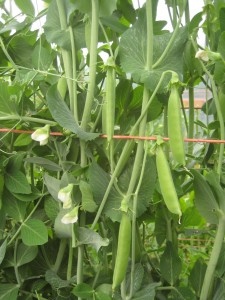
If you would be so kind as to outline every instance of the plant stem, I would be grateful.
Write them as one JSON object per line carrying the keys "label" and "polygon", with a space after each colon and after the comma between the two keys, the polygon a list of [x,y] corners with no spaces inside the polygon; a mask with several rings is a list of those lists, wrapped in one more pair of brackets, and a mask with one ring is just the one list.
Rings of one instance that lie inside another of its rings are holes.
{"label": "plant stem", "polygon": [[[84,251],[84,245],[79,245],[78,247],[78,251],[77,268],[77,284],[79,284],[83,282],[83,267]],[[85,224],[85,212],[81,212],[80,217],[80,227],[83,227]],[[78,297],[78,300],[80,300],[83,298]]]}
{"label": "plant stem", "polygon": [[[73,90],[73,82],[72,77],[74,80],[73,75],[72,66],[73,66],[70,52],[66,50],[62,49],[61,50],[63,61],[66,77],[71,79],[67,79],[67,83],[69,91],[70,101],[70,109],[73,114],[74,114],[74,98],[73,100],[74,95]],[[56,0],[59,14],[59,19],[61,27],[62,30],[66,31],[67,27],[67,18],[65,9],[63,1],[59,0]]]}
{"label": "plant stem", "polygon": [[73,83],[72,81],[73,87],[73,101],[74,101],[73,105],[74,117],[77,123],[79,121],[78,112],[77,92],[77,84],[76,79],[77,81],[77,76],[76,55],[76,48],[74,35],[73,28],[70,26],[69,28],[71,44],[72,54],[72,61],[73,79]]}
{"label": "plant stem", "polygon": [[[193,138],[194,136],[194,89],[192,81],[190,84],[189,91],[189,116],[188,133],[188,138]],[[193,152],[193,143],[189,143],[188,148],[188,152],[191,156]]]}
{"label": "plant stem", "polygon": [[68,259],[67,274],[67,280],[70,280],[72,275],[72,271],[73,257],[73,251],[72,242],[70,239],[69,244],[69,255]]}
{"label": "plant stem", "polygon": [[7,115],[9,116],[1,117],[0,116],[0,121],[17,120],[25,122],[33,122],[35,123],[46,124],[44,125],[49,124],[51,126],[55,126],[58,124],[54,121],[46,120],[47,119],[42,119],[31,117],[25,117],[17,115]]}
{"label": "plant stem", "polygon": [[81,127],[85,130],[87,130],[87,126],[90,119],[92,105],[94,97],[95,88],[96,74],[97,54],[98,36],[99,14],[99,5],[98,0],[92,0],[92,10],[91,31],[91,35],[90,52],[89,81],[87,93],[84,110],[81,123]]}
{"label": "plant stem", "polygon": [[67,242],[66,239],[61,239],[60,242],[59,248],[56,259],[55,263],[52,269],[54,271],[57,273],[61,265],[65,251]]}
{"label": "plant stem", "polygon": [[220,210],[219,209],[218,214],[219,222],[217,230],[213,248],[211,253],[209,262],[207,268],[203,283],[203,285],[201,291],[200,300],[204,300],[211,299],[210,297],[209,299],[209,291],[211,287],[213,281],[214,273],[219,257],[223,243],[225,231],[225,217],[224,213]]}

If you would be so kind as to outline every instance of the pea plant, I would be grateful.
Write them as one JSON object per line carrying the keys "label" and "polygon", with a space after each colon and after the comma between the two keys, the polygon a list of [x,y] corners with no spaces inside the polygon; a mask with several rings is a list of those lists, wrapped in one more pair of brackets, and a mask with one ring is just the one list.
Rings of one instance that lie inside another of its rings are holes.
{"label": "pea plant", "polygon": [[[0,275],[0,300],[32,299],[155,300],[219,300],[225,299],[225,161],[224,157],[225,125],[225,0],[203,0],[201,11],[192,17],[188,0],[147,0],[142,6],[129,0],[47,0],[43,1],[19,0],[0,0],[0,39]],[[195,96],[198,85],[205,91],[205,102],[200,111],[195,111]],[[167,21],[158,19],[159,4],[163,4],[169,17]],[[205,44],[199,42],[199,33],[204,34]],[[183,105],[185,96],[189,101],[188,109]]]}

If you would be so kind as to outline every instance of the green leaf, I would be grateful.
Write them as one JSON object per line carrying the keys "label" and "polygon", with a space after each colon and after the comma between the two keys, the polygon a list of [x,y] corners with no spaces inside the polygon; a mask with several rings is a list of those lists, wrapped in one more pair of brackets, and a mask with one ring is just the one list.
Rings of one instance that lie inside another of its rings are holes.
{"label": "green leaf", "polygon": [[97,300],[111,300],[112,298],[112,297],[102,292],[96,292],[95,295]]}
{"label": "green leaf", "polygon": [[4,259],[6,253],[7,245],[7,239],[5,239],[5,241],[1,244],[0,249],[0,266],[1,264]]}
{"label": "green leaf", "polygon": [[[133,293],[135,293],[141,289],[139,288],[141,288],[144,277],[144,270],[143,266],[139,263],[135,265],[134,274],[134,280],[133,289]],[[128,277],[128,281],[130,285],[130,277]]]}
{"label": "green leaf", "polygon": [[47,216],[53,221],[55,220],[59,212],[59,203],[56,201],[50,196],[46,198],[44,204],[44,209]]}
{"label": "green leaf", "polygon": [[19,222],[23,222],[26,214],[27,203],[19,201],[11,194],[6,190],[5,189],[3,200],[4,198],[4,207],[5,213],[16,221]]}
{"label": "green leaf", "polygon": [[48,191],[51,195],[56,201],[60,201],[58,199],[58,193],[60,189],[60,180],[56,179],[56,178],[51,176],[47,174],[45,174],[44,177],[44,182],[47,187]]}
{"label": "green leaf", "polygon": [[203,176],[198,172],[196,170],[192,170],[192,174],[194,175],[194,184],[195,198],[195,202],[196,206],[200,213],[206,220],[208,222],[213,224],[217,224],[218,222],[218,218],[215,212],[220,209],[217,202],[210,187]]}
{"label": "green leaf", "polygon": [[[169,294],[173,297],[170,299],[177,300],[184,300],[182,299],[189,300],[195,300],[197,299],[195,295],[192,290],[188,287],[179,287],[175,289],[178,289],[176,290],[171,290],[173,291]],[[178,293],[179,291],[179,295]]]}
{"label": "green leaf", "polygon": [[46,96],[48,102],[48,106],[54,120],[61,126],[78,135],[79,138],[86,141],[94,139],[100,135],[96,133],[90,133],[83,131],[83,130],[76,122],[71,112],[66,104],[62,99],[57,89],[57,85],[52,85],[49,89]]}
{"label": "green leaf", "polygon": [[42,245],[48,242],[48,231],[45,225],[41,220],[35,219],[30,219],[24,223],[23,224],[21,230],[21,234],[22,240],[25,245],[30,246]]}
{"label": "green leaf", "polygon": [[97,208],[98,207],[93,198],[92,190],[91,189],[90,185],[86,182],[81,180],[79,185],[81,193],[82,193],[82,206],[85,211],[91,212],[95,212]]}
{"label": "green leaf", "polygon": [[165,251],[161,257],[160,262],[160,268],[162,276],[169,284],[173,286],[176,282],[178,279],[182,269],[182,263],[180,258],[178,254],[176,249],[171,242],[168,241],[166,245]]}
{"label": "green leaf", "polygon": [[18,88],[14,86],[8,86],[8,83],[1,80],[0,83],[0,117],[3,117],[12,115],[16,115],[18,114],[17,112],[19,100],[20,99],[19,92]]}
{"label": "green leaf", "polygon": [[221,185],[220,184],[220,178],[217,172],[216,172],[212,170],[208,173],[207,173],[205,177],[211,188],[214,193],[214,197],[215,196],[220,208],[225,212],[225,200],[224,202],[225,196],[225,192]]}
{"label": "green leaf", "polygon": [[73,288],[72,292],[75,296],[86,299],[92,299],[94,292],[94,291],[91,286],[85,283],[80,283],[82,284],[79,284],[75,287]]}
{"label": "green leaf", "polygon": [[189,280],[192,286],[195,291],[197,296],[200,296],[201,291],[206,270],[207,266],[203,260],[204,259],[200,258],[195,262],[195,264],[190,273]]}
{"label": "green leaf", "polygon": [[68,287],[70,285],[70,281],[64,280],[59,277],[55,272],[51,270],[47,270],[45,276],[45,280],[50,284],[54,291],[55,290],[59,290],[57,289]]}
{"label": "green leaf", "polygon": [[[112,15],[113,11],[116,10],[116,0],[110,0],[112,1],[104,0],[99,0],[99,16],[101,17],[108,16]],[[73,2],[75,6],[75,8],[79,10],[84,13],[91,14],[92,8],[92,6],[91,1],[87,0],[79,1],[74,0],[70,1]]]}
{"label": "green leaf", "polygon": [[15,3],[21,11],[25,14],[29,16],[32,16],[32,18],[35,14],[35,10],[33,4],[31,0],[15,0]]}
{"label": "green leaf", "polygon": [[49,68],[51,64],[53,59],[51,54],[49,50],[39,45],[37,46],[36,46],[32,54],[32,59],[33,67],[38,70],[47,71]]}
{"label": "green leaf", "polygon": [[104,246],[102,247],[108,246],[109,242],[110,241],[106,238],[103,238],[96,232],[90,229],[82,227],[79,227],[78,230],[78,240],[79,244],[85,244],[90,245],[95,248],[97,252],[99,251],[100,247]]}
{"label": "green leaf", "polygon": [[22,243],[18,246],[17,253],[17,262],[16,260],[17,267],[19,267],[32,261],[35,259],[38,253],[38,247],[36,246],[27,246]]}
{"label": "green leaf", "polygon": [[13,284],[0,284],[0,300],[17,300],[17,297],[19,289],[19,285]]}
{"label": "green leaf", "polygon": [[158,245],[162,245],[162,244],[165,240],[167,236],[167,225],[165,216],[163,212],[162,206],[160,204],[157,208],[155,218],[155,231],[154,231],[156,236],[156,240],[158,244]]}
{"label": "green leaf", "polygon": [[8,190],[13,193],[29,194],[32,192],[29,184],[25,175],[20,171],[16,169],[15,170],[11,170],[11,172],[5,174],[5,184]]}
{"label": "green leaf", "polygon": [[123,24],[119,22],[118,18],[114,15],[110,15],[112,16],[102,17],[101,16],[101,21],[104,26],[109,27],[114,31],[120,34],[127,30],[129,28]]}
{"label": "green leaf", "polygon": [[[63,48],[67,50],[71,50],[71,44],[70,39],[69,28],[65,29],[67,30],[62,30],[61,27],[59,20],[59,14],[57,5],[56,0],[51,1],[51,2],[47,12],[46,21],[45,25],[43,26],[47,41],[50,43],[54,43]],[[74,31],[75,43],[77,49],[83,48],[86,47],[85,38],[85,26],[83,22],[76,22],[79,24],[74,27]],[[66,15],[67,21],[68,24],[71,15],[74,11],[75,9],[75,5],[69,0],[64,0],[63,3]]]}
{"label": "green leaf", "polygon": [[16,139],[14,143],[14,146],[17,147],[21,147],[29,145],[32,141],[31,136],[28,134],[20,134]]}
{"label": "green leaf", "polygon": [[[170,33],[154,36],[153,45],[153,70],[150,71],[146,70],[146,53],[147,49],[146,26],[146,17],[145,10],[142,10],[136,23],[121,36],[120,48],[120,52],[121,65],[124,72],[130,73],[135,81],[143,83],[151,90],[153,91],[158,83],[163,72],[167,70],[171,70],[180,74],[182,73],[182,59],[183,51],[187,38],[187,27],[180,28],[174,41],[169,51],[159,64],[154,67],[154,65],[162,55],[171,38],[172,34]],[[165,78],[161,87],[161,90],[165,88],[169,81],[170,75]]]}
{"label": "green leaf", "polygon": [[3,198],[2,195],[3,197],[4,185],[4,177],[1,173],[0,176],[0,209],[1,211]]}
{"label": "green leaf", "polygon": [[162,284],[159,282],[155,283],[151,283],[146,286],[142,287],[142,288],[139,292],[135,293],[133,297],[132,296],[132,300],[155,300],[156,292],[156,288],[160,286]]}
{"label": "green leaf", "polygon": [[59,165],[48,159],[40,157],[28,157],[30,158],[25,158],[24,161],[35,164],[37,164],[48,170],[53,171],[61,171],[62,169]]}

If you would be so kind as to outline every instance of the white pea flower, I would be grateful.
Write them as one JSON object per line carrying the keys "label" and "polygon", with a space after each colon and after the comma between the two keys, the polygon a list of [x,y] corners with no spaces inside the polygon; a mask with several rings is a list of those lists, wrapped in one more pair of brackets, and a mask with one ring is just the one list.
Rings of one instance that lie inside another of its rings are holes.
{"label": "white pea flower", "polygon": [[63,202],[63,208],[66,209],[71,208],[72,204],[72,198],[73,184],[68,184],[67,186],[59,190],[58,195],[58,199]]}
{"label": "white pea flower", "polygon": [[201,50],[197,51],[197,52],[195,56],[195,58],[201,59],[202,60],[206,62],[210,61],[209,60],[208,52],[204,50]]}
{"label": "white pea flower", "polygon": [[50,125],[46,124],[48,125],[43,126],[45,127],[39,128],[31,134],[31,138],[36,141],[40,142],[41,147],[42,145],[46,145],[48,143],[48,139],[50,134]]}
{"label": "white pea flower", "polygon": [[71,211],[64,215],[62,219],[61,220],[62,223],[67,224],[72,224],[77,222],[78,218],[78,212],[79,206],[75,206]]}

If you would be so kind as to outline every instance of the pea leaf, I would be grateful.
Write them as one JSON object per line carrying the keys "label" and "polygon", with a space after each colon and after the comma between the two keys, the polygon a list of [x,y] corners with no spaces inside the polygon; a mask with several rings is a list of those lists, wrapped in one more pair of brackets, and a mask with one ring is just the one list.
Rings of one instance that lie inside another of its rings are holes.
{"label": "pea leaf", "polygon": [[40,220],[36,219],[30,219],[24,223],[23,224],[21,230],[21,234],[22,240],[25,245],[30,246],[42,245],[48,242],[48,233],[47,228],[44,223]]}
{"label": "pea leaf", "polygon": [[132,299],[135,300],[154,300],[155,298],[156,292],[156,288],[160,286],[162,284],[159,282],[154,282],[156,283],[151,283],[143,287],[142,288],[141,290],[136,293]]}
{"label": "pea leaf", "polygon": [[[118,1],[114,0],[109,1],[107,0],[99,0],[99,15],[100,17],[104,17],[112,15],[113,11],[116,10],[116,2]],[[91,14],[92,8],[92,6],[91,1],[87,0],[80,1],[72,0],[70,1],[73,2],[76,8],[77,9],[84,13]]]}
{"label": "pea leaf", "polygon": [[1,264],[4,259],[6,253],[7,245],[7,239],[5,239],[5,241],[1,244],[0,249],[0,266]]}
{"label": "pea leaf", "polygon": [[167,242],[165,250],[160,260],[160,267],[161,273],[163,277],[167,282],[173,286],[174,284],[178,279],[182,269],[182,263],[180,258],[174,246],[171,242]]}
{"label": "pea leaf", "polygon": [[[150,71],[146,70],[146,53],[147,49],[146,26],[146,17],[145,10],[141,10],[140,14],[136,23],[125,32],[121,35],[120,49],[119,54],[120,52],[121,64],[122,68],[126,73],[130,73],[135,81],[143,83],[151,90],[154,90],[163,72],[167,70],[171,70],[181,74],[182,72],[182,59],[183,51],[187,38],[187,28],[184,27],[179,29],[175,39],[172,44],[170,49],[164,58],[155,67],[154,65],[162,55],[172,36],[171,32],[160,35],[155,35],[153,41],[153,69]],[[169,74],[163,82],[161,89],[165,88],[170,78]]]}
{"label": "pea leaf", "polygon": [[93,198],[93,196],[91,188],[89,184],[89,183],[86,182],[81,180],[79,186],[81,191],[82,197],[82,206],[85,211],[91,212],[95,212],[97,208],[98,207]]}
{"label": "pea leaf", "polygon": [[5,189],[3,200],[4,198],[4,203],[3,201],[5,213],[16,221],[20,222],[24,222],[23,221],[25,217],[27,204],[24,202],[19,201],[11,194],[6,190]]}
{"label": "pea leaf", "polygon": [[29,194],[32,192],[29,184],[25,175],[20,170],[14,169],[16,170],[11,170],[11,172],[5,174],[5,184],[8,190],[13,193]]}
{"label": "pea leaf", "polygon": [[18,246],[17,253],[17,259],[16,263],[18,267],[28,263],[34,260],[36,257],[38,253],[38,247],[36,246],[27,246],[22,243]]}
{"label": "pea leaf", "polygon": [[78,240],[79,244],[88,244],[95,248],[97,252],[99,251],[100,247],[104,246],[108,246],[109,242],[110,241],[106,238],[103,238],[96,232],[90,229],[82,227],[79,227],[78,230]]}
{"label": "pea leaf", "polygon": [[206,179],[200,173],[195,170],[192,170],[192,174],[194,175],[194,184],[195,198],[195,202],[196,206],[200,213],[206,220],[208,222],[213,224],[217,224],[218,222],[218,218],[215,212],[219,209],[219,208],[218,204],[210,187],[206,181]]}
{"label": "pea leaf", "polygon": [[195,263],[195,264],[190,273],[189,280],[192,286],[195,291],[197,296],[200,296],[201,291],[204,278],[207,266],[204,262],[202,258],[199,258]]}
{"label": "pea leaf", "polygon": [[52,85],[49,89],[46,96],[48,102],[48,106],[52,116],[59,125],[78,135],[81,139],[86,141],[94,139],[100,135],[96,133],[89,133],[82,130],[76,122],[71,112],[65,102],[62,100],[60,95],[57,89],[57,85]]}
{"label": "pea leaf", "polygon": [[18,115],[17,109],[18,111],[19,98],[20,100],[19,92],[19,88],[16,86],[9,86],[7,82],[1,80],[0,83],[0,117],[4,117],[7,115]]}
{"label": "pea leaf", "polygon": [[31,0],[15,0],[15,3],[21,11],[25,14],[29,16],[34,16],[35,14],[35,12],[33,4]]}
{"label": "pea leaf", "polygon": [[17,297],[19,289],[19,285],[13,284],[0,284],[0,300],[17,300]]}
{"label": "pea leaf", "polygon": [[94,290],[93,289],[91,286],[85,283],[80,283],[82,284],[79,284],[75,287],[73,288],[72,293],[76,296],[82,298],[88,299],[92,299],[93,297]]}
{"label": "pea leaf", "polygon": [[30,158],[25,158],[24,161],[31,163],[37,164],[43,167],[48,170],[55,171],[61,171],[62,169],[59,165],[52,161],[48,159],[40,157],[28,157]]}

